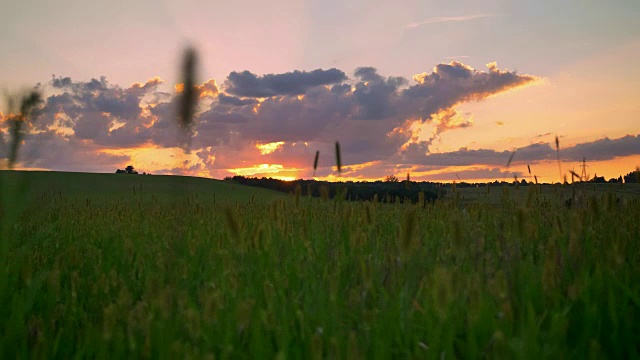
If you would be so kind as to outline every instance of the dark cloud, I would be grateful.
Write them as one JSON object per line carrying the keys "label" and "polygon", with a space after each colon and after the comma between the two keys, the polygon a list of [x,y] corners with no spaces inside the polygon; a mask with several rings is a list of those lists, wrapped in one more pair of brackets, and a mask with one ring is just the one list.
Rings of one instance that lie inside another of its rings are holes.
{"label": "dark cloud", "polygon": [[479,71],[458,62],[452,62],[448,64],[439,64],[431,74],[423,73],[413,77],[419,83],[411,86],[403,91],[402,107],[410,114],[419,114],[423,118],[430,118],[434,114],[444,109],[450,108],[461,102],[482,100],[492,95],[535,81],[535,77],[528,75],[522,75],[512,72],[499,70],[494,64],[489,64],[487,72]]}
{"label": "dark cloud", "polygon": [[[426,154],[427,148],[414,149],[417,145],[411,144],[404,153],[406,163],[442,166],[467,166],[474,165],[505,166],[514,151],[498,151],[487,149],[472,150],[467,148],[462,148],[456,151],[443,153]],[[602,161],[632,155],[640,155],[640,134],[638,135],[629,135],[616,139],[605,138],[591,142],[583,143],[560,149],[560,161],[582,161],[584,157],[589,161]],[[556,160],[557,156],[554,143],[536,143],[515,149],[512,164],[525,164]]]}
{"label": "dark cloud", "polygon": [[508,171],[498,168],[491,168],[489,169],[478,169],[455,171],[450,171],[426,175],[422,177],[428,181],[472,181],[476,179],[483,179],[505,181],[513,181],[514,175],[520,178],[524,175],[520,172],[514,172]]}
{"label": "dark cloud", "polygon": [[124,147],[139,146],[152,140],[149,128],[154,121],[144,109],[148,104],[143,103],[143,98],[153,93],[162,82],[160,78],[153,78],[144,83],[136,83],[127,88],[122,88],[116,85],[112,85],[103,77],[85,82],[75,82],[68,77],[54,78],[48,83],[52,88],[62,92],[53,94],[47,98],[43,107],[36,112],[35,126],[39,131],[48,130],[54,127],[65,128],[74,132],[76,137],[94,142],[96,144],[108,147]]}
{"label": "dark cloud", "polygon": [[253,98],[241,98],[224,94],[225,93],[220,93],[218,97],[220,105],[244,106],[249,105],[253,105],[258,103],[258,100],[257,100]]}
{"label": "dark cloud", "polygon": [[74,128],[75,137],[82,139],[87,139],[91,140],[102,139],[106,136],[108,136],[110,124],[111,122],[106,114],[99,112],[87,112],[80,117],[76,122]]}
{"label": "dark cloud", "polygon": [[349,93],[352,89],[351,85],[345,84],[336,84],[331,87],[331,92],[337,95],[343,95]]}
{"label": "dark cloud", "polygon": [[51,82],[50,80],[50,85],[54,88],[74,91],[75,92],[89,92],[108,89],[109,85],[106,79],[106,77],[102,76],[98,79],[93,78],[87,82],[75,82],[69,77],[57,77],[53,76]]}
{"label": "dark cloud", "polygon": [[71,78],[70,77],[66,77],[62,78],[62,77],[57,78],[54,76],[51,81],[51,85],[55,88],[65,88],[71,86],[72,82]]}
{"label": "dark cloud", "polygon": [[318,86],[339,83],[347,79],[344,72],[334,68],[326,70],[318,69],[309,72],[305,71],[296,71],[280,74],[270,74],[258,76],[248,71],[238,72],[232,72],[228,75],[226,83],[226,92],[234,95],[248,97],[268,97],[282,95],[302,95],[310,88]]}
{"label": "dark cloud", "polygon": [[[18,159],[20,166],[24,168],[46,169],[64,171],[107,172],[111,172],[128,165],[131,159],[124,155],[115,155],[103,152],[101,147],[73,136],[63,136],[53,131],[45,131],[35,134],[31,134],[27,136],[24,143],[19,152]],[[0,159],[7,156],[0,150]]]}
{"label": "dark cloud", "polygon": [[383,79],[378,73],[377,75],[377,69],[373,67],[359,67],[354,71],[354,75],[358,78],[365,82],[372,81],[379,81]]}
{"label": "dark cloud", "polygon": [[584,158],[590,161],[609,160],[618,157],[633,155],[640,155],[640,134],[638,135],[629,135],[616,139],[605,138],[591,142],[583,143],[561,150],[561,158],[572,161],[580,161]]}
{"label": "dark cloud", "polygon": [[356,69],[354,73],[355,77],[362,80],[355,85],[353,93],[354,99],[358,108],[354,118],[359,119],[367,119],[378,120],[392,117],[396,115],[395,101],[398,97],[398,89],[402,86],[406,85],[408,81],[401,77],[390,77],[386,79],[377,73],[377,69],[370,67],[361,67]]}
{"label": "dark cloud", "polygon": [[[487,149],[480,149],[474,150],[466,148],[462,148],[456,151],[443,153],[436,153],[424,155],[421,160],[417,156],[411,157],[412,163],[417,164],[444,166],[461,166],[478,165],[505,166],[513,153],[512,151],[498,151]],[[555,158],[555,152],[549,144],[533,144],[516,150],[512,163],[531,162],[545,160]]]}

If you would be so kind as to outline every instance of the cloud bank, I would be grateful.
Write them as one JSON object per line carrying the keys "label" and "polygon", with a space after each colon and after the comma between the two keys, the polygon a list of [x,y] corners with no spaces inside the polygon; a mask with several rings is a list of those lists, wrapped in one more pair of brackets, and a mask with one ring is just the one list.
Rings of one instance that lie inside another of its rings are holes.
{"label": "cloud bank", "polygon": [[[213,78],[196,87],[200,100],[192,133],[192,156],[176,168],[166,168],[166,172],[180,168],[187,174],[220,177],[237,173],[239,169],[272,169],[262,164],[280,164],[282,172],[289,172],[298,177],[310,177],[311,160],[316,150],[329,155],[333,142],[341,141],[344,165],[354,169],[353,176],[363,176],[368,165],[374,163],[390,169],[399,164],[450,166],[482,161],[498,166],[489,150],[460,150],[460,154],[428,154],[430,139],[419,139],[416,129],[425,124],[435,124],[437,135],[452,128],[471,126],[455,109],[457,105],[486,98],[536,81],[536,77],[499,69],[495,63],[488,64],[486,70],[478,70],[456,61],[446,64],[439,64],[430,71],[415,75],[412,79],[382,75],[373,67],[357,67],[351,77],[336,68],[260,75],[246,71],[230,73],[220,86]],[[36,121],[25,143],[21,167],[109,172],[135,159],[134,154],[141,149],[170,149],[179,147],[178,129],[175,119],[182,88],[177,84],[175,93],[161,92],[162,80],[157,78],[123,87],[109,83],[105,77],[82,82],[66,77],[54,77],[43,87],[48,95],[37,112]],[[319,176],[331,174],[331,156],[321,156]],[[261,151],[265,144],[281,142],[272,152]],[[611,151],[635,151],[634,145],[625,144]],[[613,144],[603,143],[598,150],[603,155]],[[2,116],[2,136],[6,138],[6,116]],[[549,149],[529,149],[533,153]]]}
{"label": "cloud bank", "polygon": [[[471,150],[467,148],[462,148],[456,151],[443,153],[428,154],[420,159],[413,159],[416,164],[443,166],[469,166],[474,165],[505,166],[511,156],[515,150],[512,164],[529,164],[547,161],[557,161],[557,156],[555,145],[551,143],[536,143],[518,148],[511,151],[497,151],[489,149],[483,149]],[[629,135],[616,139],[605,138],[589,142],[582,143],[559,149],[560,161],[579,162],[585,159],[589,161],[604,161],[627,156],[640,154],[640,134],[638,135]]]}

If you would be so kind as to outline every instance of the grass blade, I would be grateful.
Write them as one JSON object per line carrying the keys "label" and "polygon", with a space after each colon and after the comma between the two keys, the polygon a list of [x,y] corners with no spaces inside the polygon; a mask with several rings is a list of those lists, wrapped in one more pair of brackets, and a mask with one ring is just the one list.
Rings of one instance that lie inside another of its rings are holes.
{"label": "grass blade", "polygon": [[559,152],[560,151],[559,144],[559,139],[557,135],[555,137],[555,142],[557,157],[557,161],[559,170],[559,174],[562,179],[562,171]]}
{"label": "grass blade", "polygon": [[510,166],[512,162],[516,152],[516,150],[514,150],[511,155],[507,162],[506,166],[507,170]]}
{"label": "grass blade", "polygon": [[319,155],[319,151],[316,151],[314,162],[313,168],[314,170],[313,176],[315,177],[316,171],[318,165]]}
{"label": "grass blade", "polygon": [[185,52],[182,69],[182,81],[185,86],[181,95],[181,100],[179,105],[178,124],[182,131],[185,150],[188,152],[191,140],[191,130],[196,106],[198,99],[196,85],[196,76],[197,56],[195,50],[192,48],[188,48]]}
{"label": "grass blade", "polygon": [[341,159],[340,146],[339,142],[337,142],[335,143],[336,159],[336,163],[338,172],[341,172]]}

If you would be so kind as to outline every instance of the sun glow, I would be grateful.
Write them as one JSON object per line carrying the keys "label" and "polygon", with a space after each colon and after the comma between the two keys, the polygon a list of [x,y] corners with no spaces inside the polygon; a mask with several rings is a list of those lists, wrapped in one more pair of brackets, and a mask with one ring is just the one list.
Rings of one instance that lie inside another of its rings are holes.
{"label": "sun glow", "polygon": [[260,151],[261,155],[265,155],[270,154],[274,152],[284,145],[284,141],[279,141],[281,142],[275,142],[263,144],[256,144],[256,148]]}
{"label": "sun glow", "polygon": [[287,181],[294,180],[298,178],[297,174],[300,169],[296,168],[286,168],[280,164],[257,164],[250,167],[227,169],[226,170],[236,175],[252,177],[268,177]]}

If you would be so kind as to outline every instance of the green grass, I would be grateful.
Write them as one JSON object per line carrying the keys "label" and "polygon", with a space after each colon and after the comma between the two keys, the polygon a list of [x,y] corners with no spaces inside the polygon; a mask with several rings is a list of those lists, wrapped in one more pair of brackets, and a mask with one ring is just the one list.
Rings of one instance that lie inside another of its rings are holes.
{"label": "green grass", "polygon": [[173,202],[191,197],[199,196],[202,201],[213,201],[215,195],[216,201],[228,202],[269,201],[283,197],[283,193],[259,188],[242,186],[233,181],[225,181],[202,178],[175,176],[82,173],[38,171],[0,171],[0,184],[6,183],[25,188],[27,201],[33,201],[42,196],[60,196],[68,200],[81,201],[89,200],[101,203],[133,201]]}
{"label": "green grass", "polygon": [[[73,358],[334,358],[640,358],[640,200],[632,196],[616,202],[611,193],[588,195],[588,202],[568,209],[563,203],[565,194],[542,201],[538,192],[522,204],[506,193],[498,206],[450,199],[426,206],[328,201],[279,194],[219,181],[148,176],[30,173],[33,192],[49,194],[33,197],[11,224],[3,214],[6,253],[0,288],[0,347],[3,358]],[[215,191],[229,201],[213,201],[203,194]],[[134,196],[131,187],[142,185],[142,191]],[[96,201],[78,201],[85,196],[96,196]],[[62,194],[45,190],[58,185]]]}
{"label": "green grass", "polygon": [[[509,198],[520,205],[524,205],[530,197],[532,189],[536,189],[536,195],[542,201],[548,201],[552,202],[561,199],[565,200],[570,198],[578,192],[588,198],[592,196],[601,197],[609,193],[613,194],[621,199],[636,199],[640,198],[640,184],[635,183],[623,184],[595,184],[589,183],[581,184],[577,183],[572,185],[536,185],[518,186],[512,185],[506,186]],[[487,187],[457,187],[455,192],[448,188],[446,194],[449,199],[453,199],[457,197],[460,204],[467,204],[482,203],[492,205],[501,205],[504,197],[504,192],[505,186],[501,185],[491,185],[488,190]]]}

